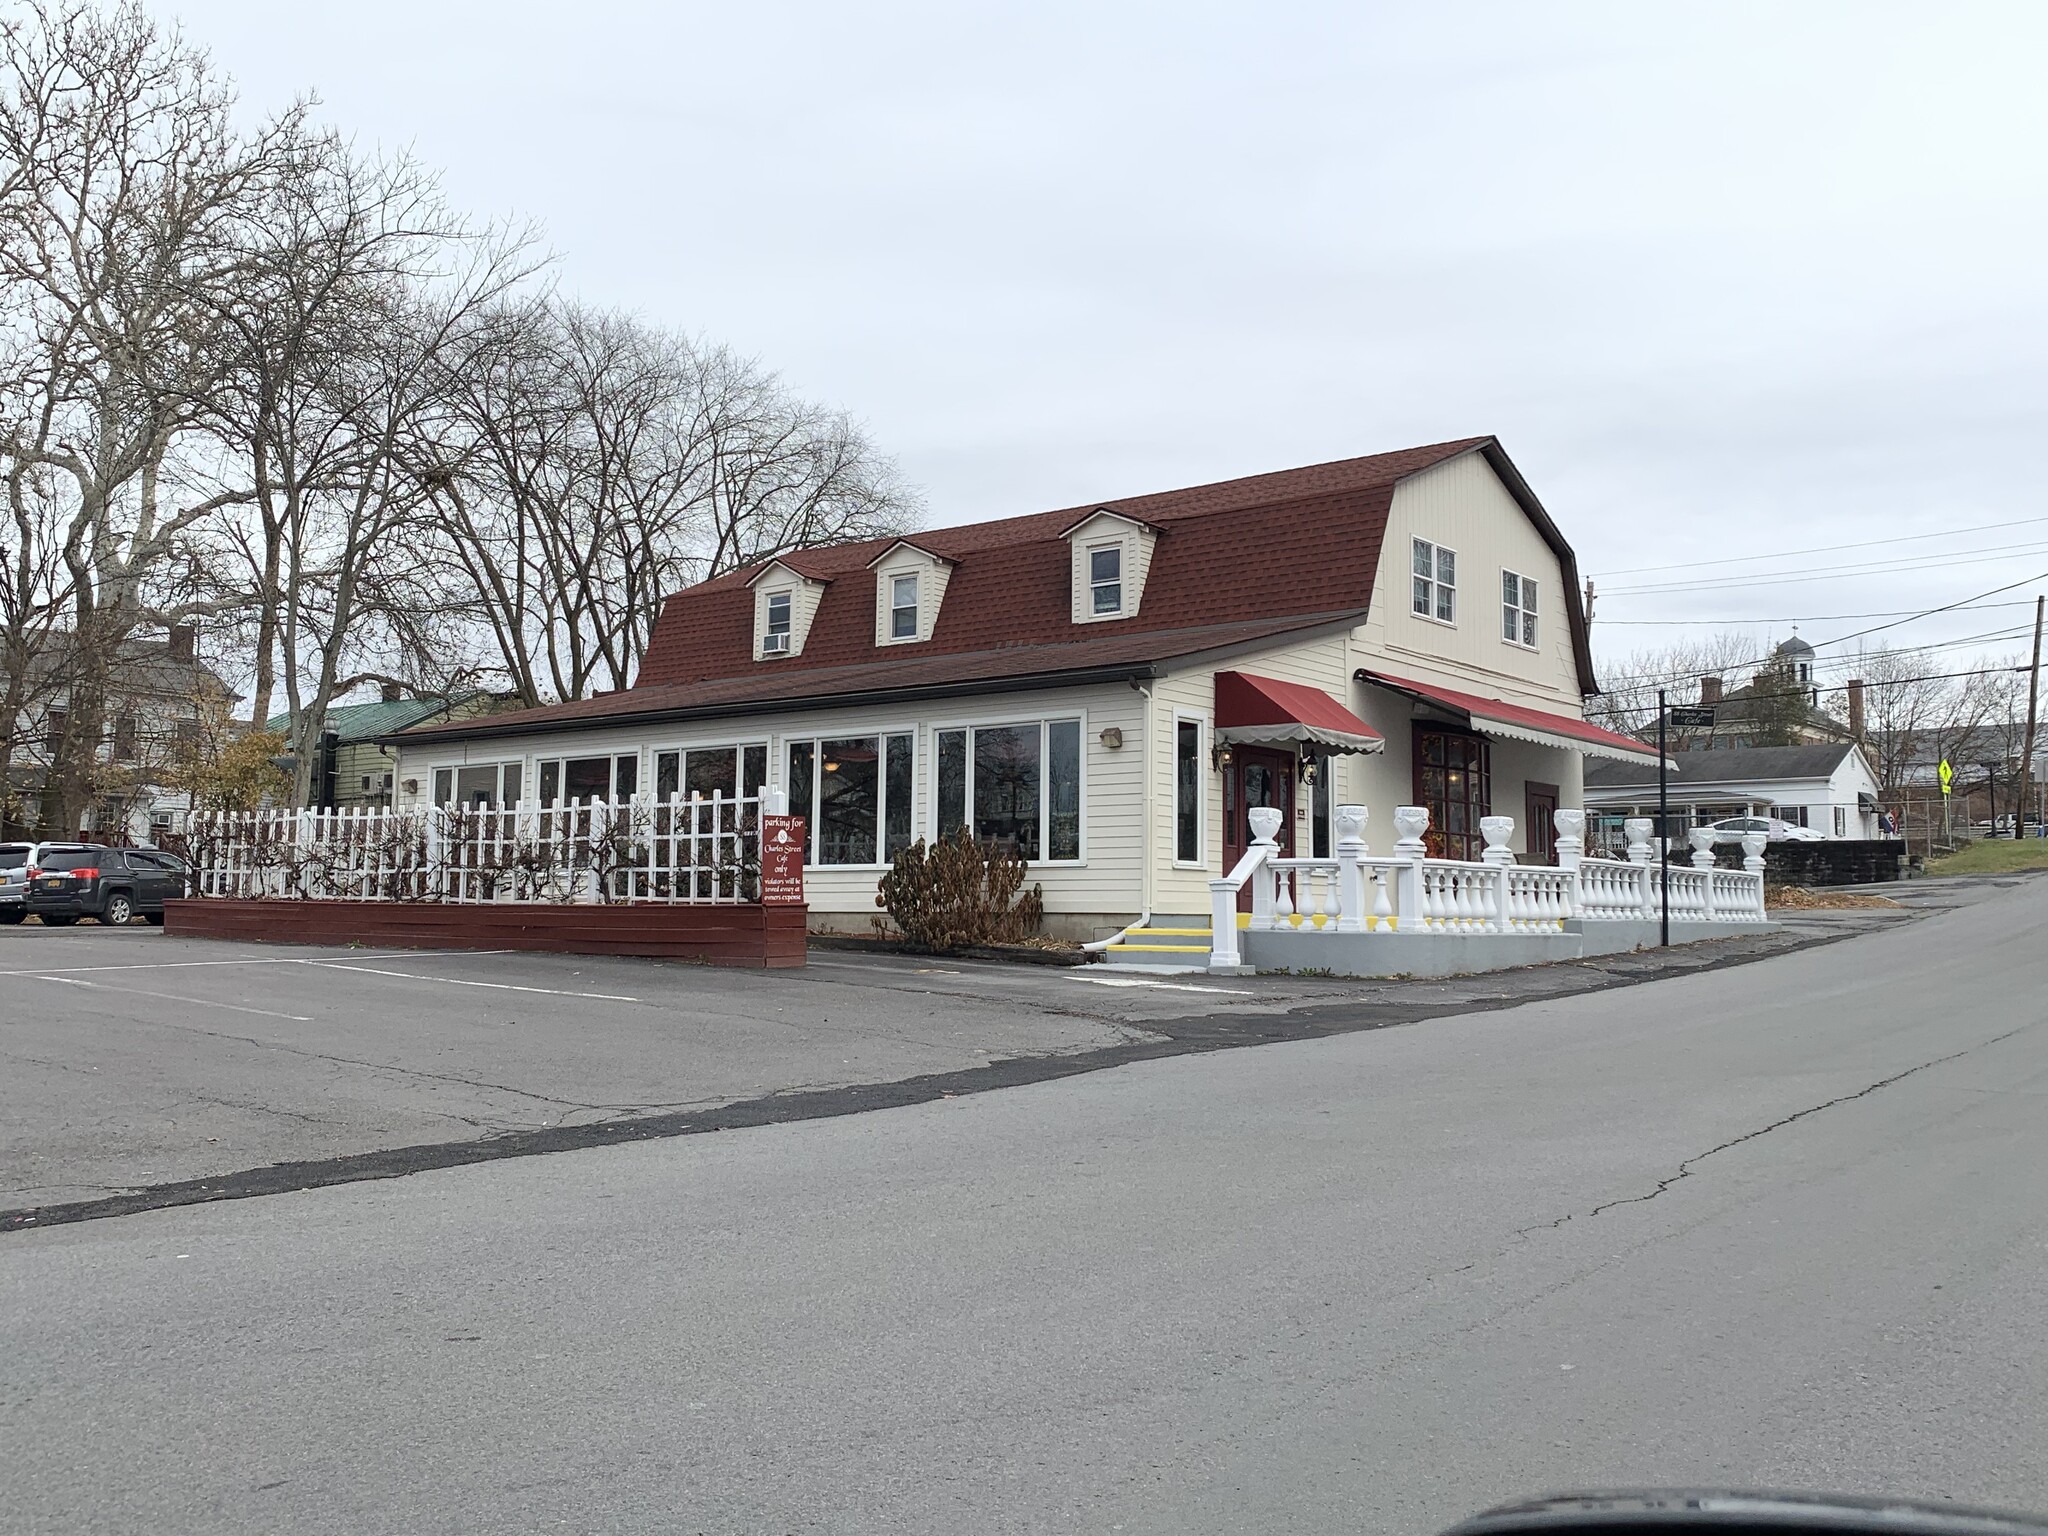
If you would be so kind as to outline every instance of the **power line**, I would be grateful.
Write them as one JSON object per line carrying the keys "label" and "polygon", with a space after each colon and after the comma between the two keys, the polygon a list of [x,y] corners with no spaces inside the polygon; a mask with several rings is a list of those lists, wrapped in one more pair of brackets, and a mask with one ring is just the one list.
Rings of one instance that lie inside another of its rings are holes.
{"label": "power line", "polygon": [[1597,580],[1628,574],[1644,574],[1667,570],[1679,570],[1710,566],[1752,562],[1816,553],[1831,553],[1841,550],[1952,537],[2048,521],[2048,517],[2035,517],[2011,521],[1944,530],[1937,532],[1877,539],[1858,540],[1855,544],[1841,544],[1750,556],[1595,572],[1589,573]]}
{"label": "power line", "polygon": [[[1703,627],[1716,625],[1737,627],[1859,620],[1871,618],[1913,617],[1919,615],[1920,610],[1891,610],[1874,612],[1761,618],[1732,617],[1709,619],[1649,619],[1627,620],[1601,618],[1598,622],[1602,627]],[[1968,605],[1970,609],[1984,611],[2003,608],[2032,608],[2031,599],[2008,602]]]}
{"label": "power line", "polygon": [[[2001,593],[2048,579],[2048,570],[1989,590],[1954,602],[1914,613],[1908,616],[1813,644],[1815,650],[1840,644],[1940,614],[1966,608]],[[1689,669],[1658,678],[1650,679],[1640,686],[1652,687],[1688,679],[1697,675],[1696,669]],[[1726,665],[1722,671],[1731,671],[1742,667],[1767,665],[1772,658],[1767,656]]]}
{"label": "power line", "polygon": [[1678,593],[1811,583],[1968,565],[2006,559],[2019,554],[2048,553],[2048,543],[2030,542],[1936,556],[1915,555],[1772,575],[1767,573],[1737,574],[1708,578],[1695,582],[1682,581],[1611,589],[1599,595],[1610,598],[1643,595],[1674,595]]}
{"label": "power line", "polygon": [[[1839,684],[1804,683],[1793,688],[1769,692],[1748,691],[1724,700],[1728,705],[1743,705],[1755,702],[1780,699],[1809,698],[1817,694],[1846,693],[1853,682],[1872,692],[1913,683],[2028,672],[2028,666],[2005,666],[1977,668],[1938,674],[1926,674],[1901,678],[1855,679]],[[1663,683],[1631,685],[1595,696],[1602,699],[1657,692],[1668,685]]]}

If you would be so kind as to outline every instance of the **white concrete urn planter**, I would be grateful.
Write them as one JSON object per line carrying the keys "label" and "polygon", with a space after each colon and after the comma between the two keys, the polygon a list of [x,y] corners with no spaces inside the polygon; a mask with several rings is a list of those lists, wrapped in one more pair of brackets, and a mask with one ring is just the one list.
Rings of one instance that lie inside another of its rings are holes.
{"label": "white concrete urn planter", "polygon": [[1765,853],[1768,837],[1766,832],[1752,831],[1742,835],[1741,844],[1744,851],[1744,869],[1759,874],[1765,871]]}
{"label": "white concrete urn planter", "polygon": [[1492,865],[1512,864],[1515,860],[1512,850],[1507,846],[1513,834],[1515,823],[1513,818],[1508,816],[1487,816],[1480,819],[1480,830],[1486,846],[1482,854],[1482,861]]}
{"label": "white concrete urn planter", "polygon": [[1553,823],[1555,832],[1554,849],[1556,864],[1562,868],[1576,867],[1584,853],[1583,835],[1585,823],[1585,812],[1581,809],[1561,809],[1553,813]]}
{"label": "white concrete urn planter", "polygon": [[1649,817],[1629,818],[1624,821],[1624,831],[1627,841],[1627,858],[1629,862],[1640,864],[1652,863],[1654,852],[1651,845],[1653,822]]}
{"label": "white concrete urn planter", "polygon": [[1703,869],[1712,868],[1715,864],[1714,844],[1716,835],[1713,828],[1704,826],[1691,828],[1687,834],[1693,850],[1691,863],[1697,868]]}
{"label": "white concrete urn planter", "polygon": [[1282,814],[1279,808],[1264,806],[1250,808],[1248,818],[1255,842],[1271,844],[1277,841],[1277,832],[1281,824]]}
{"label": "white concrete urn planter", "polygon": [[1364,831],[1368,818],[1368,808],[1361,805],[1340,805],[1335,808],[1335,837],[1339,846],[1355,843],[1359,845],[1359,851],[1363,851]]}
{"label": "white concrete urn planter", "polygon": [[1426,806],[1396,806],[1393,817],[1397,840],[1394,849],[1395,856],[1420,859],[1424,853],[1423,835],[1429,826],[1430,816]]}

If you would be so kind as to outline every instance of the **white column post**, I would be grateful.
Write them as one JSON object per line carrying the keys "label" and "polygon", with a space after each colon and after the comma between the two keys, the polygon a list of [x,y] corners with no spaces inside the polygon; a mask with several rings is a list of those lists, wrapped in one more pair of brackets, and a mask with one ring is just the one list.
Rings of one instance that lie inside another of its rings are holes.
{"label": "white column post", "polygon": [[1237,886],[1227,878],[1208,881],[1211,902],[1212,943],[1209,970],[1233,974],[1241,967],[1237,920]]}
{"label": "white column post", "polygon": [[1430,931],[1425,915],[1422,873],[1426,850],[1423,835],[1429,824],[1429,810],[1421,806],[1397,806],[1394,815],[1396,840],[1391,853],[1404,862],[1396,866],[1395,876],[1397,897],[1396,925],[1399,931],[1418,934]]}
{"label": "white column post", "polygon": [[1585,813],[1583,809],[1560,809],[1553,814],[1556,865],[1566,874],[1560,893],[1564,910],[1560,915],[1565,918],[1578,918],[1581,914],[1580,866],[1584,851]]}
{"label": "white column post", "polygon": [[1277,835],[1282,815],[1276,807],[1253,807],[1247,815],[1254,836],[1250,851],[1258,853],[1261,858],[1252,872],[1253,898],[1250,927],[1258,931],[1270,931],[1275,925],[1276,872],[1270,861],[1277,856]]}
{"label": "white column post", "polygon": [[1368,850],[1363,834],[1368,814],[1367,807],[1360,805],[1341,805],[1336,808],[1339,905],[1336,932],[1355,933],[1365,931],[1368,922],[1362,861]]}

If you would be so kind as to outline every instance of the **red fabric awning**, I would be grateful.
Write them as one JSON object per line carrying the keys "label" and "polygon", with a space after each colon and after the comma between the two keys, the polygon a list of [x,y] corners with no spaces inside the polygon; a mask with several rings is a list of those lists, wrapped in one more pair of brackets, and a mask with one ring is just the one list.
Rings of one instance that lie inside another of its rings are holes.
{"label": "red fabric awning", "polygon": [[1312,742],[1338,752],[1374,752],[1384,749],[1384,738],[1331,695],[1315,687],[1226,670],[1215,675],[1215,734],[1217,741],[1253,744]]}
{"label": "red fabric awning", "polygon": [[1654,747],[1573,717],[1361,669],[1357,676],[1363,680],[1464,716],[1472,728],[1486,734],[1497,735],[1580,752],[1593,757],[1655,763],[1658,757]]}

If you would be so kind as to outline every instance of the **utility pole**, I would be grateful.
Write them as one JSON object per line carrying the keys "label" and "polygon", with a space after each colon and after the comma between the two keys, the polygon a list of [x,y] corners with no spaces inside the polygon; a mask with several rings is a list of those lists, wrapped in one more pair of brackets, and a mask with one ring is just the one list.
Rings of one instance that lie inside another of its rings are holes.
{"label": "utility pole", "polygon": [[2032,659],[2030,669],[2028,713],[2020,769],[2020,786],[2016,806],[2015,839],[2024,836],[2025,807],[2028,802],[2038,717],[2038,689],[2041,659],[2044,612],[2048,612],[2048,595],[2037,595],[2037,604]]}
{"label": "utility pole", "polygon": [[1584,613],[1586,622],[1589,627],[1593,617],[1595,598],[1595,584],[1592,578],[1588,577],[1585,584],[1584,605]]}
{"label": "utility pole", "polygon": [[1665,689],[1658,688],[1658,786],[1659,794],[1658,843],[1660,855],[1659,879],[1661,903],[1660,916],[1660,946],[1669,947],[1669,895],[1668,876],[1670,861],[1668,810],[1668,767],[1666,737],[1666,723],[1668,716]]}

